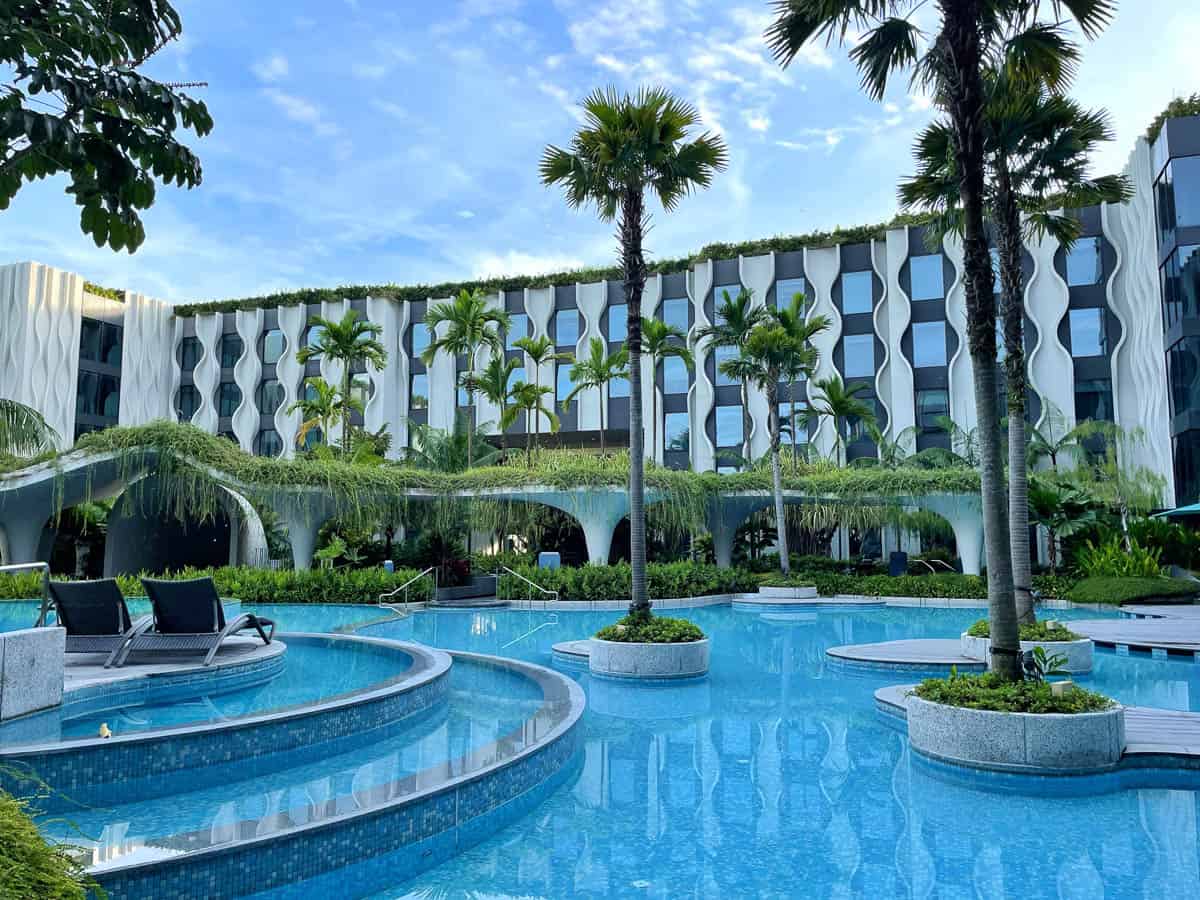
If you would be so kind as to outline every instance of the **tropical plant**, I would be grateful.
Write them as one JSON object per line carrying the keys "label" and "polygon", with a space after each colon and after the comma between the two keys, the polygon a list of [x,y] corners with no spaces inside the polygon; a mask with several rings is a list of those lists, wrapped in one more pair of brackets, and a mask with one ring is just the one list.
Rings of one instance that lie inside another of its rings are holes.
{"label": "tropical plant", "polygon": [[1086,455],[1084,463],[1072,470],[1066,476],[1116,517],[1126,548],[1131,546],[1129,523],[1132,517],[1145,514],[1160,504],[1165,487],[1165,478],[1150,469],[1121,462],[1135,457],[1137,448],[1145,442],[1145,433],[1141,428],[1126,429],[1109,421],[1089,421],[1086,433],[1093,446]]}
{"label": "tropical plant", "polygon": [[81,208],[81,229],[100,246],[136,251],[146,237],[139,211],[150,208],[155,198],[155,179],[192,188],[202,182],[200,160],[173,135],[181,127],[204,137],[214,126],[206,106],[182,93],[180,86],[156,81],[137,70],[182,33],[181,17],[167,0],[143,0],[137,3],[43,3],[20,0],[3,6],[0,46],[0,182],[0,210],[6,209],[24,183],[60,174],[70,175],[71,184],[67,191]]}
{"label": "tropical plant", "polygon": [[[812,338],[829,328],[829,321],[824,315],[808,318],[806,298],[803,293],[797,291],[783,308],[777,307],[773,312],[775,319],[802,348],[810,348]],[[791,444],[793,473],[798,471],[799,457],[798,448],[800,419],[799,410],[800,399],[797,395],[796,384],[802,378],[807,379],[812,378],[814,363],[805,353],[796,353],[789,362],[785,373],[788,384],[789,418],[789,432]]]}
{"label": "tropical plant", "polygon": [[1114,537],[1097,545],[1089,540],[1075,554],[1075,565],[1082,577],[1153,577],[1164,575],[1160,548],[1144,547],[1132,539],[1127,547],[1121,540]]}
{"label": "tropical plant", "polygon": [[549,146],[541,159],[540,174],[544,185],[562,185],[569,207],[594,205],[602,221],[619,219],[618,232],[629,327],[626,344],[630,355],[631,410],[630,419],[630,481],[631,587],[630,614],[642,619],[651,615],[646,588],[644,475],[645,459],[641,374],[642,364],[641,307],[647,272],[643,243],[650,217],[646,202],[646,192],[652,192],[666,212],[672,212],[691,191],[709,187],[716,172],[725,169],[727,152],[721,136],[705,133],[689,141],[689,132],[701,122],[699,111],[659,88],[644,88],[635,95],[619,95],[614,89],[594,91],[583,103],[584,121],[568,149]]}
{"label": "tropical plant", "polygon": [[351,411],[363,412],[361,403],[355,397],[347,397],[336,387],[319,376],[315,376],[306,380],[306,389],[303,396],[288,407],[288,413],[300,412],[302,419],[296,438],[297,447],[303,448],[310,445],[309,436],[315,431],[327,443],[333,421],[340,417],[344,417]]}
{"label": "tropical plant", "polygon": [[0,456],[13,456],[17,457],[36,456],[54,449],[58,442],[58,435],[39,412],[31,407],[11,399],[0,398]]}
{"label": "tropical plant", "polygon": [[[996,310],[993,273],[984,225],[987,148],[985,70],[1015,58],[1024,76],[1057,88],[1066,82],[1077,58],[1060,16],[1072,16],[1086,36],[1094,37],[1112,17],[1113,4],[1107,0],[1076,0],[1050,3],[1056,21],[1048,23],[1038,19],[1044,4],[1022,0],[939,2],[933,9],[940,20],[931,40],[914,14],[926,5],[924,0],[894,0],[884,3],[849,0],[788,0],[777,4],[777,16],[768,30],[768,43],[785,66],[814,38],[855,43],[850,55],[861,73],[863,89],[874,99],[882,100],[892,72],[910,69],[916,82],[930,91],[948,119],[961,214],[965,298],[969,351],[975,392],[976,422],[998,422],[996,388]],[[1011,682],[1020,679],[1018,630],[999,431],[987,425],[981,435],[981,492],[987,550],[993,671]]]}
{"label": "tropical plant", "polygon": [[1029,492],[1030,520],[1046,529],[1048,562],[1051,569],[1057,568],[1059,540],[1089,528],[1099,520],[1093,498],[1084,490],[1074,485],[1056,479],[1033,476],[1030,481]]}
{"label": "tropical plant", "polygon": [[1066,417],[1058,407],[1051,402],[1046,401],[1041,427],[1033,426],[1029,428],[1027,453],[1028,465],[1032,468],[1044,459],[1048,460],[1052,470],[1057,471],[1059,460],[1063,455],[1081,448],[1084,441],[1089,435],[1093,426],[1085,422],[1072,427]]}
{"label": "tropical plant", "polygon": [[810,408],[806,411],[809,418],[830,418],[834,429],[834,463],[844,464],[843,446],[844,438],[849,438],[848,429],[855,421],[865,424],[876,422],[872,405],[858,395],[870,387],[864,382],[855,382],[845,385],[839,376],[834,375],[827,378],[816,380],[813,385],[819,393],[813,398]]}
{"label": "tropical plant", "polygon": [[498,408],[499,414],[501,449],[507,451],[507,430],[516,420],[516,415],[508,416],[510,400],[519,382],[510,385],[513,374],[524,369],[522,363],[519,359],[508,359],[499,354],[494,354],[474,382],[476,392]]}
{"label": "tropical plant", "polygon": [[496,464],[501,457],[501,452],[486,441],[486,433],[483,428],[477,428],[473,437],[470,432],[472,427],[470,417],[460,411],[455,418],[453,430],[448,431],[432,427],[424,423],[410,422],[411,445],[406,452],[405,461],[416,468],[445,473],[458,473],[474,467],[482,467]]}
{"label": "tropical plant", "polygon": [[[555,343],[547,336],[543,335],[538,337],[524,337],[515,341],[514,345],[525,353],[529,363],[532,367],[534,377],[532,382],[535,387],[541,388],[541,366],[547,363],[573,359],[571,354],[555,352]],[[536,443],[540,434],[540,416],[534,416],[534,442]]]}
{"label": "tropical plant", "polygon": [[[492,307],[483,292],[463,290],[451,300],[432,304],[428,309],[425,321],[431,336],[431,341],[422,354],[422,360],[428,366],[432,365],[437,355],[441,352],[454,358],[466,355],[468,384],[472,384],[479,349],[486,347],[496,354],[504,353],[504,340],[501,334],[510,327],[510,317],[506,311]],[[466,458],[474,460],[473,445],[478,427],[475,404],[471,402],[468,414],[468,426],[465,432],[468,445]],[[468,387],[469,398],[472,390]]]}
{"label": "tropical plant", "polygon": [[1026,674],[1030,679],[1040,682],[1051,676],[1063,676],[1071,674],[1065,667],[1068,662],[1068,656],[1058,653],[1048,654],[1043,646],[1035,646],[1032,652],[1032,666],[1026,667]]}
{"label": "tropical plant", "polygon": [[[510,404],[501,419],[502,430],[510,426],[522,412],[536,423],[544,415],[548,420],[551,433],[556,433],[560,426],[560,420],[553,410],[553,400],[548,407],[543,398],[553,395],[554,391],[549,387],[518,381],[513,387],[510,396]],[[526,459],[528,467],[532,467],[532,432],[526,427]]]}
{"label": "tropical plant", "polygon": [[[687,345],[687,336],[682,330],[661,320],[643,317],[642,322],[643,351],[649,361],[651,372],[655,373],[652,384],[656,383],[659,362],[669,357],[679,358],[688,369],[692,368],[694,364],[693,356]],[[652,429],[651,452],[653,458],[657,453],[658,393],[656,387],[652,387]]]}
{"label": "tropical plant", "polygon": [[[302,365],[313,359],[321,359],[327,362],[341,364],[341,384],[340,388],[342,432],[342,451],[349,454],[351,442],[351,413],[357,411],[362,415],[365,403],[352,395],[352,374],[354,366],[362,364],[379,371],[386,367],[388,354],[379,338],[383,331],[382,326],[359,317],[355,310],[350,309],[337,321],[314,315],[309,321],[309,329],[317,331],[317,341],[311,341],[297,353],[297,361]],[[329,431],[323,434],[328,442]]]}
{"label": "tropical plant", "polygon": [[864,422],[864,428],[870,440],[877,448],[877,458],[863,457],[855,460],[854,464],[861,466],[874,464],[884,468],[894,469],[904,464],[913,452],[918,431],[917,426],[910,426],[904,429],[893,439],[883,433],[875,421]]}
{"label": "tropical plant", "polygon": [[[698,329],[695,334],[695,342],[708,341],[711,348],[727,347],[736,349],[743,346],[754,328],[770,319],[772,314],[765,307],[753,305],[753,292],[743,287],[735,297],[731,297],[728,291],[723,291],[721,301],[714,310],[715,320],[714,324]],[[726,361],[719,366],[719,371],[737,382],[740,386],[743,440],[742,459],[749,460],[752,456],[750,447],[752,423],[749,407],[749,384],[751,380],[750,372],[733,358]]]}
{"label": "tropical plant", "polygon": [[577,361],[569,370],[569,378],[575,386],[561,403],[564,412],[583,390],[596,390],[600,400],[600,450],[605,450],[605,435],[607,428],[607,401],[605,389],[610,382],[617,378],[630,378],[628,367],[629,356],[628,349],[623,347],[611,353],[607,352],[605,343],[601,338],[594,337],[590,340],[588,356]]}

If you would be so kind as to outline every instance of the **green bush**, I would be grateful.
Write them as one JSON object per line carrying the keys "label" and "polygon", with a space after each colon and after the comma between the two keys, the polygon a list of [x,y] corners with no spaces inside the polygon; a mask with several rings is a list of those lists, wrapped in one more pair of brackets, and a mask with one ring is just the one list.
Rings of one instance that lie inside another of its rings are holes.
{"label": "green bush", "polygon": [[[740,570],[684,561],[673,563],[652,563],[647,565],[648,592],[651,599],[671,599],[748,592],[758,589],[753,575]],[[538,569],[532,566],[514,567],[517,572],[546,589],[558,591],[560,600],[581,601],[629,600],[632,574],[628,563],[604,566],[592,565],[554,569]],[[499,599],[518,600],[530,597],[530,587],[513,575],[505,573],[500,577],[497,592]],[[535,591],[532,596],[541,599]]]}
{"label": "green bush", "polygon": [[31,898],[85,898],[90,890],[94,896],[105,897],[104,893],[87,875],[84,867],[72,858],[69,847],[49,844],[41,835],[28,815],[27,803],[0,790],[0,900],[27,900]]}
{"label": "green bush", "polygon": [[1132,521],[1129,526],[1129,531],[1132,538],[1144,547],[1154,547],[1160,550],[1162,563],[1166,565],[1175,565],[1189,569],[1200,568],[1200,532],[1171,521],[1159,518],[1145,518]]}
{"label": "green bush", "polygon": [[768,587],[815,587],[813,576],[804,574],[792,574],[787,576],[777,573],[772,575],[760,576],[759,584]]}
{"label": "green bush", "polygon": [[1070,590],[1078,580],[1070,575],[1047,573],[1033,575],[1033,589],[1043,597],[1065,599]]}
{"label": "green bush", "polygon": [[1200,584],[1192,580],[1156,576],[1119,578],[1103,577],[1085,578],[1076,583],[1068,592],[1066,598],[1072,602],[1117,605],[1125,603],[1152,602],[1191,602],[1200,592]]}
{"label": "green bush", "polygon": [[948,679],[927,679],[917,686],[914,692],[919,698],[932,702],[981,710],[1045,714],[1052,713],[1082,713],[1102,711],[1112,707],[1114,701],[1098,693],[1077,687],[1062,696],[1054,697],[1049,683],[1033,681],[1008,682],[993,673],[971,674],[952,673]]}
{"label": "green bush", "polygon": [[[1049,627],[1046,621],[1038,621],[1032,623],[1019,625],[1019,640],[1024,641],[1059,642],[1079,640],[1083,637],[1071,631],[1059,622],[1053,628]],[[974,637],[990,637],[990,622],[986,619],[980,619],[970,626],[967,633]]]}
{"label": "green bush", "polygon": [[1160,561],[1161,549],[1144,547],[1131,538],[1128,549],[1119,538],[1115,536],[1097,546],[1090,541],[1076,553],[1076,566],[1083,577],[1154,577],[1162,574],[1163,567]]}
{"label": "green bush", "polygon": [[796,575],[815,585],[820,595],[827,596],[843,594],[873,596],[892,596],[922,598],[940,598],[983,599],[987,597],[987,583],[985,577],[950,573],[919,576],[907,575],[895,577],[884,575],[865,576],[833,575],[822,573],[799,573]]}
{"label": "green bush", "polygon": [[[211,576],[221,596],[251,603],[338,603],[359,604],[376,603],[380,594],[390,592],[418,574],[416,570],[398,570],[390,575],[381,568],[348,569],[272,570],[243,567],[223,567],[216,569],[187,569],[155,575],[159,578],[182,579]],[[0,576],[0,599],[23,599],[41,596],[40,576]],[[145,593],[138,576],[119,576],[116,581],[125,597],[143,597]],[[410,588],[409,601],[430,600],[433,585],[431,579],[426,576]]]}
{"label": "green bush", "polygon": [[617,622],[602,629],[595,635],[598,639],[617,642],[646,643],[683,643],[703,640],[705,636],[702,630],[692,622],[680,618],[654,617],[647,619],[637,619],[627,616]]}

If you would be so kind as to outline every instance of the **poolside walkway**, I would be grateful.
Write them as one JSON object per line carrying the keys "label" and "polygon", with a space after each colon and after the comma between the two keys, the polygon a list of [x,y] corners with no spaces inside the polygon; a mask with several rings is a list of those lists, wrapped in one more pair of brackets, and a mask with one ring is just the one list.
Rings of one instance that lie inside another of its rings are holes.
{"label": "poolside walkway", "polygon": [[1200,609],[1189,606],[1175,608],[1168,606],[1156,606],[1127,609],[1154,618],[1134,618],[1071,620],[1068,624],[1071,630],[1090,638],[1099,646],[1113,648],[1126,648],[1138,650],[1160,650],[1170,654],[1194,654],[1200,651]]}

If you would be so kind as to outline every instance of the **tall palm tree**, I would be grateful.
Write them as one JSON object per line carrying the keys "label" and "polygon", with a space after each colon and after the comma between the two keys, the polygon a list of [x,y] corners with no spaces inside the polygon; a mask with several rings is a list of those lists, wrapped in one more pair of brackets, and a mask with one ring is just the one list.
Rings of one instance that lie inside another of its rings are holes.
{"label": "tall palm tree", "polygon": [[[486,347],[498,354],[504,353],[504,340],[501,334],[510,327],[510,316],[505,310],[490,307],[482,290],[469,291],[465,288],[452,300],[434,304],[428,309],[425,321],[431,336],[431,341],[421,356],[426,366],[431,366],[439,353],[446,353],[453,358],[462,355],[467,356],[467,368],[466,372],[470,404],[466,434],[468,446],[468,459],[474,459],[472,446],[478,427],[475,407],[472,399],[476,358],[481,347]],[[445,333],[438,337],[438,327],[446,324]]]}
{"label": "tall palm tree", "polygon": [[378,338],[383,332],[382,326],[359,318],[358,313],[348,309],[339,322],[317,316],[310,317],[309,329],[319,329],[318,339],[304,347],[297,353],[297,361],[303,365],[311,359],[320,358],[340,363],[343,369],[340,396],[342,403],[342,451],[348,454],[351,441],[351,412],[363,413],[364,401],[352,402],[351,382],[353,366],[361,363],[380,372],[387,364],[388,353]]}
{"label": "tall palm tree", "polygon": [[682,330],[661,320],[642,317],[643,351],[649,361],[651,370],[654,374],[652,381],[652,430],[651,453],[652,458],[656,456],[657,448],[657,431],[658,411],[656,386],[658,366],[661,361],[669,357],[679,358],[689,370],[695,365],[692,354],[686,345],[687,336]]}
{"label": "tall palm tree", "polygon": [[1030,427],[1027,453],[1029,466],[1035,466],[1044,459],[1049,461],[1052,471],[1057,472],[1060,458],[1066,455],[1082,449],[1084,441],[1096,433],[1096,425],[1088,419],[1071,427],[1067,418],[1057,406],[1047,401],[1041,427]]}
{"label": "tall palm tree", "polygon": [[58,435],[39,412],[31,407],[11,399],[0,398],[0,456],[34,456],[52,449],[58,444]]}
{"label": "tall palm tree", "polygon": [[[863,88],[874,99],[882,101],[891,73],[910,69],[917,83],[930,90],[949,121],[961,209],[965,300],[969,349],[974,379],[976,419],[983,424],[999,421],[996,393],[996,308],[992,267],[984,226],[986,146],[984,69],[1016,51],[1026,77],[1037,77],[1053,89],[1062,86],[1074,66],[1060,17],[1072,16],[1087,37],[1097,35],[1115,11],[1111,0],[1074,0],[1050,3],[1056,21],[1049,23],[1038,20],[1044,4],[1027,0],[940,0],[930,9],[939,16],[937,35],[927,42],[916,14],[927,0],[776,0],[776,17],[766,33],[768,42],[781,64],[788,65],[811,39],[855,43],[849,54],[860,70]],[[982,429],[980,478],[988,565],[991,668],[1007,680],[1022,678],[1003,468],[998,428]]]}
{"label": "tall palm tree", "polygon": [[822,315],[807,318],[807,303],[804,294],[796,292],[785,307],[773,311],[774,318],[795,340],[800,350],[794,354],[785,369],[785,374],[789,387],[788,393],[790,408],[790,437],[792,445],[793,472],[798,471],[798,458],[797,447],[799,418],[797,404],[796,383],[800,378],[811,379],[817,358],[804,352],[811,347],[811,339],[828,328],[830,324],[828,318]]}
{"label": "tall palm tree", "polygon": [[543,154],[539,171],[544,185],[562,185],[569,207],[594,206],[603,222],[619,219],[618,231],[627,310],[631,392],[630,451],[631,616],[647,619],[651,613],[646,584],[646,550],[644,485],[645,458],[641,374],[641,306],[647,271],[642,242],[650,219],[646,194],[653,193],[667,213],[672,212],[691,191],[709,187],[715,174],[726,167],[727,151],[721,136],[707,133],[689,141],[689,132],[701,123],[698,111],[661,88],[643,88],[635,95],[621,95],[611,89],[595,91],[583,101],[584,122],[567,149],[550,145]]}
{"label": "tall palm tree", "polygon": [[343,395],[338,388],[319,376],[306,380],[306,389],[303,396],[289,406],[288,413],[300,412],[302,420],[296,439],[297,447],[304,448],[311,433],[316,429],[324,441],[328,443],[332,422],[345,415],[347,410],[362,411],[362,405],[357,399]]}
{"label": "tall palm tree", "polygon": [[512,390],[515,390],[515,383],[510,390],[510,382],[514,373],[523,369],[522,361],[515,359],[508,359],[499,354],[494,354],[483,369],[473,381],[475,391],[497,407],[499,411],[501,448],[502,452],[507,452],[507,430],[516,420],[515,416],[509,418],[507,414]]}
{"label": "tall palm tree", "polygon": [[855,382],[846,386],[838,375],[818,380],[813,385],[819,392],[812,400],[808,417],[826,417],[833,422],[835,434],[835,463],[844,464],[843,443],[850,421],[856,419],[867,425],[875,423],[875,414],[871,405],[857,394],[869,387],[865,382]]}
{"label": "tall palm tree", "polygon": [[[1127,200],[1132,191],[1124,176],[1088,177],[1088,167],[1093,150],[1113,136],[1104,112],[1086,110],[1070,99],[1049,91],[1044,84],[1021,77],[1020,60],[1009,60],[1009,66],[985,70],[988,179],[985,183],[986,212],[994,225],[999,261],[1007,395],[1009,525],[1017,618],[1021,624],[1033,622],[1032,565],[1028,539],[1029,521],[1026,403],[1027,378],[1023,338],[1024,290],[1022,239],[1050,234],[1068,251],[1080,234],[1081,220],[1060,209]],[[905,206],[931,210],[938,215],[929,235],[937,239],[960,222],[950,126],[942,120],[925,128],[914,147],[919,173],[901,185],[901,199]]]}
{"label": "tall palm tree", "polygon": [[601,451],[605,451],[605,433],[607,426],[607,405],[604,388],[613,380],[619,377],[629,378],[629,351],[625,346],[609,354],[602,339],[593,337],[589,344],[589,356],[576,362],[569,371],[569,378],[575,386],[562,402],[564,412],[583,390],[596,389],[600,398],[600,437]]}
{"label": "tall palm tree", "polygon": [[[544,402],[545,397],[554,393],[553,388],[519,381],[513,386],[510,397],[511,404],[501,418],[501,428],[506,429],[514,422],[519,414],[523,412],[537,421],[544,415],[548,420],[551,433],[555,433],[559,430],[560,420],[553,410],[553,401],[549,407]],[[526,455],[527,467],[532,467],[532,432],[526,429]]]}
{"label": "tall palm tree", "polygon": [[[541,366],[546,363],[573,359],[572,355],[567,353],[559,353],[555,351],[555,343],[547,336],[543,335],[536,338],[530,337],[523,337],[514,342],[514,346],[524,351],[533,369],[534,378],[532,383],[537,387],[541,388],[540,375]],[[540,435],[540,416],[534,416],[534,442]]]}
{"label": "tall palm tree", "polygon": [[[753,307],[753,292],[743,287],[736,297],[731,298],[728,291],[722,291],[722,302],[714,309],[716,322],[696,331],[696,341],[708,340],[713,348],[721,347],[742,348],[754,328],[770,319],[772,313],[764,307]],[[743,428],[743,460],[751,459],[750,445],[752,421],[749,410],[749,389],[750,377],[746,374],[737,374],[742,368],[734,359],[724,361],[735,365],[729,366],[723,364],[717,369],[740,384]]]}

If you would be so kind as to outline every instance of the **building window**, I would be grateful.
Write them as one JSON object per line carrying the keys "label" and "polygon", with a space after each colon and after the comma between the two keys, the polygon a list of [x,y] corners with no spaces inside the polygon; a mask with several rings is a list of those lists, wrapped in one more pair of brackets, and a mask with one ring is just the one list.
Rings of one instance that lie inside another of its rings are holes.
{"label": "building window", "polygon": [[286,343],[282,330],[272,329],[265,332],[261,339],[261,358],[264,365],[275,365],[283,355]]}
{"label": "building window", "polygon": [[795,277],[797,278],[781,279],[777,281],[775,286],[776,294],[775,298],[776,308],[781,310],[790,308],[794,298],[799,294],[802,299],[802,308],[806,308],[808,301],[807,293],[808,289],[805,277]]}
{"label": "building window", "polygon": [[1188,430],[1173,438],[1173,452],[1176,489],[1176,501],[1178,505],[1188,505],[1200,501],[1200,431]]}
{"label": "building window", "polygon": [[1101,420],[1114,421],[1114,416],[1111,379],[1095,379],[1075,382],[1075,413],[1077,421],[1092,420]]}
{"label": "building window", "polygon": [[470,393],[465,387],[460,384],[457,389],[457,406],[460,408],[466,408],[472,406],[472,397]]}
{"label": "building window", "polygon": [[744,439],[742,412],[742,405],[735,405],[717,406],[715,411],[716,441],[718,447],[737,447],[741,445]]}
{"label": "building window", "polygon": [[1003,363],[1007,355],[1006,343],[1004,333],[1003,320],[999,317],[995,324],[995,332],[997,356],[997,360],[998,364]]}
{"label": "building window", "polygon": [[946,345],[945,322],[941,321],[915,322],[912,327],[913,347],[913,368],[927,368],[946,366]]}
{"label": "building window", "polygon": [[512,371],[508,377],[507,388],[510,395],[517,383],[525,381],[525,372],[524,368],[517,368]]}
{"label": "building window", "polygon": [[180,422],[190,422],[199,408],[200,396],[196,388],[192,385],[184,385],[179,388],[176,400],[176,410]]}
{"label": "building window", "polygon": [[690,448],[690,429],[689,414],[685,412],[677,412],[664,415],[664,450],[669,452],[673,451],[688,452]]}
{"label": "building window", "polygon": [[714,287],[713,292],[714,307],[718,307],[727,302],[735,300],[740,294],[742,290],[742,286],[739,282],[733,284],[719,285]]}
{"label": "building window", "polygon": [[924,434],[938,433],[945,430],[939,420],[950,415],[949,403],[947,390],[941,389],[917,391],[916,396],[916,413],[917,425]]}
{"label": "building window", "polygon": [[932,254],[910,257],[911,299],[915,301],[939,299],[944,298],[943,260],[940,254]]}
{"label": "building window", "polygon": [[570,378],[570,366],[566,364],[558,364],[556,372],[556,400],[559,404],[563,403],[570,394],[574,388],[574,384]]}
{"label": "building window", "polygon": [[1200,316],[1200,245],[1187,245],[1178,247],[1163,266],[1162,274],[1165,324],[1169,328],[1185,318]]}
{"label": "building window", "polygon": [[519,314],[513,314],[510,318],[510,325],[506,332],[506,349],[511,350],[517,349],[516,342],[521,339],[529,336],[529,319],[527,314],[521,313]]}
{"label": "building window", "polygon": [[716,387],[729,386],[736,386],[740,384],[738,380],[729,376],[722,371],[722,363],[738,358],[739,352],[738,347],[726,346],[717,346],[714,351],[714,362],[716,374],[715,383]]}
{"label": "building window", "polygon": [[1066,258],[1067,282],[1069,286],[1083,286],[1099,284],[1102,276],[1100,237],[1082,237],[1076,240]]}
{"label": "building window", "polygon": [[854,314],[871,313],[873,309],[873,277],[870,271],[842,273],[841,277],[842,299],[842,314]]}
{"label": "building window", "polygon": [[[804,414],[808,407],[807,401],[796,401],[785,401],[778,404],[778,413],[781,427],[791,428],[793,406],[796,413],[796,426],[795,444],[801,444],[807,443],[809,438],[807,425],[804,420]],[[783,440],[787,443],[792,443],[791,438],[785,435]]]}
{"label": "building window", "polygon": [[358,401],[364,408],[372,395],[373,395],[374,387],[369,376],[364,373],[352,374],[350,385],[350,392],[351,398]]}
{"label": "building window", "polygon": [[317,348],[320,344],[324,335],[325,331],[324,327],[319,325],[310,325],[306,330],[304,340],[305,346],[309,348]]}
{"label": "building window", "polygon": [[81,323],[80,354],[81,359],[92,361],[100,361],[100,347],[102,324],[98,321],[84,318]]}
{"label": "building window", "polygon": [[411,336],[413,357],[418,357],[429,347],[431,340],[429,327],[423,322],[417,322],[412,325]]}
{"label": "building window", "polygon": [[241,357],[244,349],[243,340],[236,334],[229,333],[222,336],[220,343],[220,364],[222,368],[233,368]]}
{"label": "building window", "polygon": [[78,376],[76,410],[77,414],[115,419],[119,417],[120,382],[116,377],[89,372],[80,372]]}
{"label": "building window", "polygon": [[196,337],[186,337],[181,340],[179,351],[180,366],[182,373],[193,372],[200,358],[200,343]]}
{"label": "building window", "polygon": [[673,395],[684,394],[688,392],[690,380],[687,366],[683,360],[678,357],[664,357],[662,362],[663,376],[663,391],[665,395]]}
{"label": "building window", "polygon": [[628,378],[619,376],[614,378],[609,382],[608,391],[609,398],[628,398],[630,395],[630,383]]}
{"label": "building window", "polygon": [[1077,358],[1106,356],[1105,311],[1101,308],[1069,309],[1069,328],[1072,357]]}
{"label": "building window", "polygon": [[1167,245],[1172,241],[1174,232],[1177,228],[1200,227],[1200,155],[1172,159],[1163,171],[1156,188],[1156,200],[1157,214],[1160,230],[1160,243]]}
{"label": "building window", "polygon": [[1001,264],[999,249],[993,247],[989,249],[993,274],[993,294],[1000,295],[1003,289],[1002,285]]}
{"label": "building window", "polygon": [[663,301],[661,318],[665,323],[678,329],[686,334],[690,329],[689,314],[689,301],[687,297],[667,299]]}
{"label": "building window", "polygon": [[625,342],[627,335],[627,306],[623,304],[610,306],[608,310],[608,341],[615,343]]}
{"label": "building window", "polygon": [[[846,421],[847,433],[846,437],[847,443],[853,443],[870,440],[870,436],[867,430],[867,420],[856,416],[847,416]],[[875,398],[863,398],[863,402],[875,413],[877,412]]]}
{"label": "building window", "polygon": [[428,375],[424,373],[411,375],[410,392],[410,409],[428,409]]}
{"label": "building window", "polygon": [[579,314],[577,309],[565,309],[557,311],[555,318],[555,336],[556,346],[574,348],[579,340]]}
{"label": "building window", "polygon": [[282,453],[283,445],[281,437],[275,430],[269,429],[259,430],[255,438],[253,447],[255,455],[265,457],[277,457]]}
{"label": "building window", "polygon": [[317,391],[311,380],[306,380],[304,383],[304,397],[307,402],[312,402],[316,400],[317,396]]}
{"label": "building window", "polygon": [[322,431],[319,427],[315,427],[306,432],[303,444],[303,450],[310,451],[324,442],[324,436]]}
{"label": "building window", "polygon": [[1173,416],[1178,416],[1189,412],[1200,411],[1200,336],[1188,336],[1175,343],[1167,352],[1168,376]]}
{"label": "building window", "polygon": [[843,371],[845,378],[873,377],[875,373],[875,351],[873,334],[855,334],[842,337],[844,360]]}
{"label": "building window", "polygon": [[101,362],[111,366],[117,367],[121,366],[122,354],[123,328],[107,324],[102,328],[101,341]]}
{"label": "building window", "polygon": [[236,383],[230,382],[223,382],[219,385],[217,394],[218,404],[218,413],[220,417],[230,417],[236,412],[242,401],[242,392]]}
{"label": "building window", "polygon": [[286,397],[284,387],[278,380],[268,379],[261,382],[258,388],[256,402],[260,414],[269,416],[274,414],[282,405]]}

